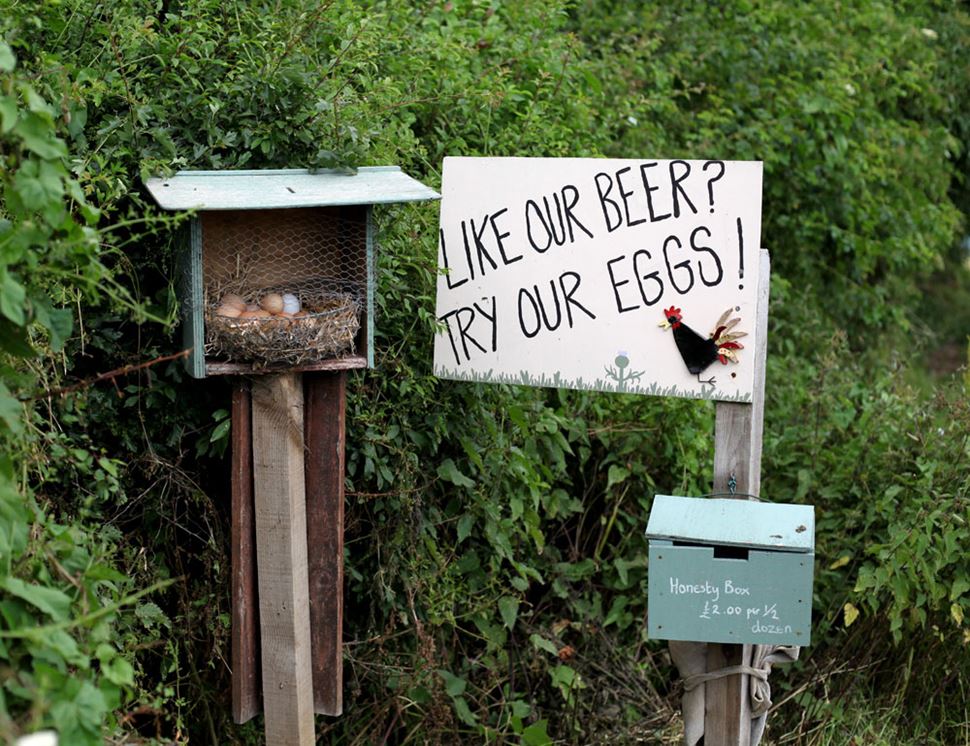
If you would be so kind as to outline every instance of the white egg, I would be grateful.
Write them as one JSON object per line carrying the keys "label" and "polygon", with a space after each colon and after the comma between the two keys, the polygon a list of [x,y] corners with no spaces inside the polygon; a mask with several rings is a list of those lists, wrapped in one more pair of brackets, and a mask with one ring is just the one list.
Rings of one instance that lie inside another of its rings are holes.
{"label": "white egg", "polygon": [[295,314],[301,310],[300,302],[296,295],[289,293],[287,293],[282,295],[283,305],[283,312],[290,314]]}

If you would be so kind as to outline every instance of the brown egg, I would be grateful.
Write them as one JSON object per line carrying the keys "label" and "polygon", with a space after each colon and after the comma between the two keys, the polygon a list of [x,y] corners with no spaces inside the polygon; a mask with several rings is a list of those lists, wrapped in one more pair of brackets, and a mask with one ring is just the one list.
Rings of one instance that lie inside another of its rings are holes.
{"label": "brown egg", "polygon": [[232,293],[228,293],[221,299],[221,306],[235,307],[242,311],[247,309],[247,303],[240,295]]}
{"label": "brown egg", "polygon": [[282,295],[275,293],[270,293],[263,296],[260,300],[260,305],[262,309],[272,314],[280,314],[284,309],[284,301]]}
{"label": "brown egg", "polygon": [[237,306],[224,303],[216,309],[216,315],[221,317],[234,318],[239,317],[243,311]]}
{"label": "brown egg", "polygon": [[261,310],[260,306],[255,303],[247,303],[245,310],[249,312],[253,312]]}
{"label": "brown egg", "polygon": [[273,315],[263,310],[256,310],[254,311],[244,311],[239,316],[240,319],[252,320],[259,319],[266,319],[271,317]]}

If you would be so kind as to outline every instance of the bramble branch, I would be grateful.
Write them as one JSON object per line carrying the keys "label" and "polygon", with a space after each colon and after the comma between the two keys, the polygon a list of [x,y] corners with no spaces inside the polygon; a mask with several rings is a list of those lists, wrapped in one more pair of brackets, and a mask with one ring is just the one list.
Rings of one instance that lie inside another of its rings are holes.
{"label": "bramble branch", "polygon": [[124,366],[81,381],[70,386],[49,390],[21,399],[22,403],[61,396],[84,389],[106,380],[111,380],[158,364],[183,358],[188,356],[192,349],[185,349],[179,352],[157,358],[141,363]]}

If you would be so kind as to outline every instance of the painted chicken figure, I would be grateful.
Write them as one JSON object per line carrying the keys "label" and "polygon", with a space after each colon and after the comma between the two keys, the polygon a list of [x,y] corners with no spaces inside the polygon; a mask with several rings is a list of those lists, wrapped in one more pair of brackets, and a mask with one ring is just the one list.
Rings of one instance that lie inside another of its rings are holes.
{"label": "painted chicken figure", "polygon": [[715,362],[719,361],[725,365],[729,362],[739,363],[738,351],[744,348],[736,340],[747,335],[746,331],[732,331],[740,321],[739,317],[731,318],[734,309],[729,309],[723,313],[714,326],[714,329],[706,339],[682,322],[682,310],[673,306],[664,310],[665,321],[658,325],[665,329],[671,329],[679,352],[690,373],[695,374],[700,383],[713,386],[715,382],[714,376],[704,381],[699,375]]}

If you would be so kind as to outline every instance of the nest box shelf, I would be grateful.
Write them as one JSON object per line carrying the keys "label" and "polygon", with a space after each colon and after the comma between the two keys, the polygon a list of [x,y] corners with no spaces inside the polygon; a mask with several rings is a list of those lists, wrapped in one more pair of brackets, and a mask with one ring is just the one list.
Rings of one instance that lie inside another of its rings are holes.
{"label": "nest box shelf", "polygon": [[339,171],[310,172],[301,170],[182,171],[169,178],[150,178],[145,186],[162,209],[194,211],[183,240],[179,287],[185,346],[192,349],[185,365],[192,376],[350,369],[373,366],[373,323],[375,270],[373,205],[438,199],[438,194],[393,166],[359,168],[353,176]]}

